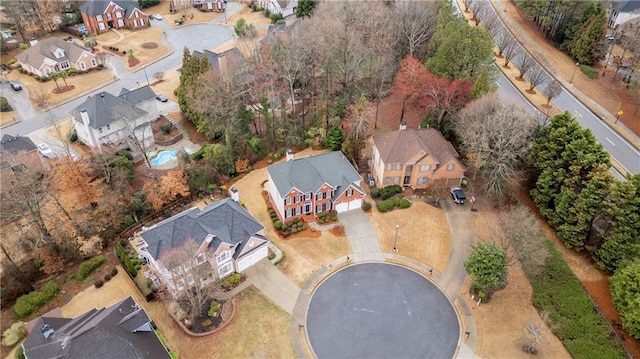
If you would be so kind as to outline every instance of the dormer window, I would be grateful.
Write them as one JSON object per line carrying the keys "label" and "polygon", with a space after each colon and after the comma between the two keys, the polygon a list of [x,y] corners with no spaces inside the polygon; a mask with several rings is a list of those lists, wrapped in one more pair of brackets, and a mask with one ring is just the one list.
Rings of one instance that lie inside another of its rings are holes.
{"label": "dormer window", "polygon": [[53,53],[56,58],[63,58],[65,55],[64,50],[60,48],[56,48],[56,49]]}

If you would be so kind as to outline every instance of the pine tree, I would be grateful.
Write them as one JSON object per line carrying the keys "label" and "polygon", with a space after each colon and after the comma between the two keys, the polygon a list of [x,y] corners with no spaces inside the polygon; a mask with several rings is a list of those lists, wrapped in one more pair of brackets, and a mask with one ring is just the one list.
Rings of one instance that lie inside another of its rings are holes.
{"label": "pine tree", "polygon": [[600,49],[599,45],[601,42],[606,26],[606,16],[603,10],[600,13],[592,15],[585,24],[584,23],[576,33],[574,38],[569,44],[569,51],[572,57],[579,63],[589,65],[593,64],[598,60]]}

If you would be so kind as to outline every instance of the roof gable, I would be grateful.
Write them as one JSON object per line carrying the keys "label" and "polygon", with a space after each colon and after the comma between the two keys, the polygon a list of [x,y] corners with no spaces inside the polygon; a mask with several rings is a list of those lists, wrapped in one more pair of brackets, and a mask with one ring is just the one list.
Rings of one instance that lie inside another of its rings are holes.
{"label": "roof gable", "polygon": [[376,135],[373,138],[374,147],[378,149],[380,157],[385,164],[394,163],[405,163],[417,154],[423,152],[425,156],[431,156],[438,163],[444,163],[459,157],[452,145],[437,130],[430,128],[424,128],[422,129],[412,129],[398,130]]}
{"label": "roof gable", "polygon": [[164,251],[179,246],[192,237],[198,244],[202,244],[209,234],[215,237],[210,246],[215,250],[222,242],[234,246],[247,241],[250,237],[265,229],[253,216],[237,203],[229,198],[221,201],[215,202],[202,209],[195,207],[178,214],[143,231],[140,235],[148,245],[147,250],[153,258],[158,259]]}
{"label": "roof gable", "polygon": [[76,121],[82,122],[80,111],[84,109],[89,117],[90,123],[90,127],[96,129],[120,120],[124,119],[125,117],[129,120],[139,119],[149,113],[137,107],[133,104],[119,97],[117,97],[107,92],[102,92],[93,96],[89,96],[82,104],[70,112]]}
{"label": "roof gable", "polygon": [[340,150],[319,155],[300,158],[271,165],[266,168],[277,189],[282,198],[294,187],[304,193],[315,192],[320,189],[323,185],[327,184],[335,188],[338,195],[350,185],[362,180],[360,176]]}
{"label": "roof gable", "polygon": [[118,98],[122,99],[132,104],[137,105],[143,102],[150,100],[155,100],[155,92],[151,89],[149,85],[144,86],[133,90],[129,90],[125,88],[122,88]]}
{"label": "roof gable", "polygon": [[124,9],[126,18],[130,16],[134,9],[138,9],[136,3],[130,0],[88,0],[80,7],[80,11],[86,14],[92,16],[103,15],[111,3],[123,9]]}
{"label": "roof gable", "polygon": [[92,53],[88,49],[75,43],[61,40],[57,38],[52,37],[41,40],[15,57],[22,63],[28,64],[35,68],[40,68],[45,61],[48,60],[52,63],[59,63],[68,60],[74,63],[77,62],[84,53]]}

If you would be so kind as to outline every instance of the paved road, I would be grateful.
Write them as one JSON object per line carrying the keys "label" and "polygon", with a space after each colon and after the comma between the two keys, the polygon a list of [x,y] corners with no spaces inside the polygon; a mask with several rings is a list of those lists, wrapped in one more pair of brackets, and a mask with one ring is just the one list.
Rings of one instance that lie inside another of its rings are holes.
{"label": "paved road", "polygon": [[307,315],[306,325],[310,344],[318,358],[451,358],[455,353],[460,335],[460,329],[458,319],[451,303],[438,287],[422,275],[398,265],[379,263],[365,263],[346,267],[333,274],[316,289],[311,299]]}
{"label": "paved road", "polygon": [[[231,28],[213,23],[208,23],[183,26],[166,30],[167,41],[175,49],[170,55],[152,64],[131,73],[125,72],[122,66],[107,66],[111,68],[116,67],[121,79],[91,93],[95,94],[104,91],[117,95],[123,87],[131,88],[144,83],[156,72],[165,72],[181,64],[184,47],[188,47],[190,51],[196,50],[211,49],[220,45],[232,39],[233,33]],[[18,97],[21,114],[22,122],[0,130],[0,134],[8,133],[13,135],[20,134],[24,135],[49,125],[52,117],[58,120],[68,116],[69,111],[75,108],[85,101],[86,95],[50,110],[48,114],[35,110],[30,103],[25,103],[24,99],[29,99],[25,90]],[[8,92],[8,85],[2,84],[2,93]],[[9,100],[12,105],[14,100],[12,95]]]}

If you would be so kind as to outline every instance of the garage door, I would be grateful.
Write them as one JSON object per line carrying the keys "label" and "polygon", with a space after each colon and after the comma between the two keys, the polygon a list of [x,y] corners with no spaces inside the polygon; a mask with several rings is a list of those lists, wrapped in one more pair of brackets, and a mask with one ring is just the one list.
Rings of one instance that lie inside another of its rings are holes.
{"label": "garage door", "polygon": [[362,199],[358,199],[348,202],[344,202],[336,205],[335,209],[339,213],[355,209],[357,209],[361,208],[362,204]]}
{"label": "garage door", "polygon": [[348,202],[342,202],[344,203],[340,203],[335,206],[335,210],[339,213],[344,212],[349,210],[349,206]]}
{"label": "garage door", "polygon": [[264,245],[263,247],[255,251],[241,259],[238,263],[238,272],[242,272],[249,267],[253,265],[262,259],[268,257],[268,246]]}
{"label": "garage door", "polygon": [[357,199],[352,201],[351,201],[347,204],[349,204],[349,210],[357,209],[361,208],[362,204],[362,199]]}

